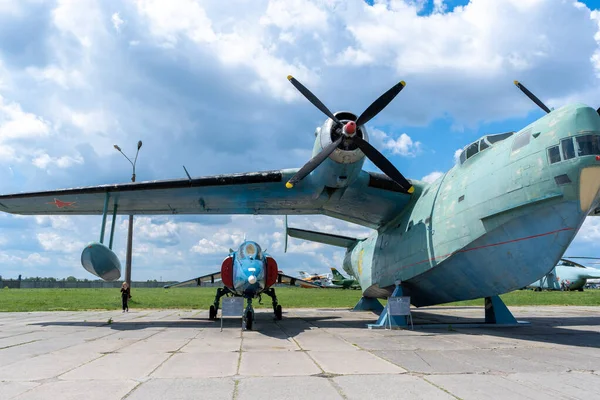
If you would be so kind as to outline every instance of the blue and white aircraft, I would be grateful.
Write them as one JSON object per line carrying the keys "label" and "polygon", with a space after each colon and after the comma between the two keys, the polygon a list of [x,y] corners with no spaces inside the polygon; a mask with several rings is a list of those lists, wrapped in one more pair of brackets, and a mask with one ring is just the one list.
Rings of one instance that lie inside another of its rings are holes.
{"label": "blue and white aircraft", "polygon": [[[600,279],[600,269],[587,267],[568,259],[562,258],[558,265],[545,275],[539,280],[527,286],[536,290],[558,290],[583,291],[588,279]],[[586,257],[576,257],[579,258],[588,258]]]}
{"label": "blue and white aircraft", "polygon": [[280,284],[299,285],[320,288],[319,285],[283,274],[278,270],[278,266],[274,258],[261,249],[260,245],[253,241],[244,241],[239,247],[237,251],[230,249],[230,254],[222,261],[221,271],[209,274],[174,284],[165,286],[165,288],[184,286],[194,283],[199,287],[203,281],[213,283],[218,280],[222,280],[223,288],[217,288],[214,304],[209,307],[209,319],[216,319],[221,297],[228,295],[243,297],[247,300],[247,305],[243,315],[243,327],[248,330],[252,329],[254,318],[254,312],[251,301],[262,294],[266,294],[272,298],[273,309],[276,319],[282,320],[282,307],[278,303],[273,285]]}

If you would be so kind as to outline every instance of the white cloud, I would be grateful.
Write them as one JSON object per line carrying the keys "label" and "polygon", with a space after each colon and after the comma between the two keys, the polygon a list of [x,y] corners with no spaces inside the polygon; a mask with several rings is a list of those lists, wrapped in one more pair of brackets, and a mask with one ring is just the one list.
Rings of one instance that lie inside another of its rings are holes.
{"label": "white cloud", "polygon": [[62,33],[74,36],[84,48],[88,48],[92,46],[96,38],[101,34],[105,32],[103,22],[102,13],[96,0],[81,1],[61,0],[57,0],[58,5],[52,12],[52,19],[54,24]]}
{"label": "white cloud", "polygon": [[396,139],[389,138],[385,143],[385,147],[391,150],[392,154],[398,154],[404,156],[415,157],[421,150],[421,143],[417,141],[415,143],[407,134],[403,133]]}
{"label": "white cloud", "polygon": [[222,254],[226,256],[228,249],[223,246],[216,243],[210,240],[202,238],[204,239],[199,240],[198,243],[191,248],[191,251],[196,253],[203,254]]}
{"label": "white cloud", "polygon": [[404,133],[403,133],[395,139],[391,137],[386,133],[378,129],[369,129],[369,138],[373,146],[381,150],[387,149],[393,154],[408,157],[413,157],[419,154],[421,151],[422,144],[418,141],[413,141],[411,137]]}
{"label": "white cloud", "polygon": [[[138,180],[184,177],[181,163],[195,176],[301,166],[311,155],[314,126],[324,119],[284,78],[292,73],[333,109],[359,112],[393,83],[404,79],[409,86],[368,126],[371,142],[408,176],[423,176],[446,167],[439,159],[451,157],[455,132],[445,130],[446,125],[463,129],[459,137],[468,143],[480,122],[501,124],[507,116],[520,125],[527,113],[538,109],[511,84],[518,78],[550,106],[577,99],[597,104],[600,38],[599,15],[571,2],[473,1],[446,14],[443,0],[433,2],[433,15],[419,16],[425,1],[382,1],[371,7],[362,0],[222,2],[190,1],[91,2],[62,1],[30,11],[30,2],[18,1],[9,18],[22,18],[17,52],[8,41],[0,45],[0,164],[6,168],[0,194],[122,181],[128,164],[111,146],[118,142],[130,156],[138,139],[145,141],[137,165]],[[239,217],[219,220],[206,217],[176,216],[162,219],[137,217],[134,233],[134,279],[152,278],[153,274],[180,280],[213,270],[231,247],[237,247],[245,234],[270,250],[284,269],[320,268],[330,264],[340,267],[343,250],[290,238],[290,254],[283,254],[282,217]],[[2,249],[18,267],[32,253],[47,256],[46,273],[90,277],[79,265],[80,248],[57,256],[41,252],[39,246],[27,252],[9,247],[37,241],[37,234],[52,232],[71,242],[98,240],[101,217],[67,217],[74,226],[27,217],[2,219],[2,225],[22,225]],[[321,216],[291,218],[289,225],[364,238],[371,231]],[[114,249],[124,262],[128,218],[119,216]],[[41,238],[48,244],[56,238],[46,235]],[[585,224],[581,241],[590,236]],[[435,129],[426,125],[437,117]],[[562,85],[548,85],[559,77]],[[438,140],[439,135],[448,135],[448,140]],[[53,173],[40,173],[39,166]]]}
{"label": "white cloud", "polygon": [[56,157],[52,157],[45,153],[37,155],[32,161],[32,164],[41,169],[46,169],[50,167],[54,166],[58,168],[67,168],[75,164],[83,164],[84,162],[83,158],[79,154],[74,157],[66,156]]}
{"label": "white cloud", "polygon": [[180,36],[187,37],[196,42],[211,42],[215,40],[216,36],[212,28],[212,22],[207,16],[203,7],[197,2],[190,0],[173,0],[168,2],[157,0],[138,0],[136,2],[139,13],[148,19],[149,23],[149,27],[152,34],[165,42],[162,43],[171,46],[176,45]]}
{"label": "white cloud", "polygon": [[43,68],[33,67],[27,67],[26,70],[36,81],[49,81],[55,83],[65,89],[69,89],[75,87],[84,87],[86,83],[81,72],[77,70],[66,71],[54,65]]}
{"label": "white cloud", "polygon": [[460,158],[461,152],[462,154],[463,149],[462,148],[460,149],[455,150],[453,158],[455,163],[458,163]]}
{"label": "white cloud", "polygon": [[422,178],[421,180],[428,183],[432,183],[436,181],[439,178],[444,175],[444,173],[440,171],[434,171],[427,175]]}
{"label": "white cloud", "polygon": [[78,251],[81,252],[86,244],[78,240],[74,240],[68,236],[63,236],[57,233],[53,232],[41,232],[36,235],[39,242],[44,249],[45,250],[51,252],[60,252],[69,253]]}
{"label": "white cloud", "polygon": [[0,95],[0,141],[5,141],[9,139],[35,138],[48,135],[50,131],[48,122],[34,114],[23,111],[18,103],[8,102]]}
{"label": "white cloud", "polygon": [[600,217],[587,217],[579,232],[577,237],[580,241],[597,243],[600,239]]}
{"label": "white cloud", "polygon": [[114,12],[111,17],[111,21],[114,27],[117,32],[120,32],[120,29],[124,22],[121,18],[118,12]]}
{"label": "white cloud", "polygon": [[[176,245],[180,242],[179,227],[174,221],[162,218],[142,217],[139,216],[134,218],[134,231],[136,238],[161,245]],[[123,230],[128,229],[128,220],[124,219],[120,225]]]}
{"label": "white cloud", "polygon": [[260,24],[269,25],[273,25],[285,30],[294,29],[306,30],[312,32],[325,30],[327,28],[328,16],[327,12],[321,9],[315,2],[307,0],[270,0],[265,13],[259,20]]}

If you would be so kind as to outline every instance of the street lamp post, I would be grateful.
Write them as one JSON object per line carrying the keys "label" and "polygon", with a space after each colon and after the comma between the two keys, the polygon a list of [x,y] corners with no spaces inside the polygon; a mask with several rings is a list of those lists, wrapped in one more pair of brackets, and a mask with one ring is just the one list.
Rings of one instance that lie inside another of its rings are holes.
{"label": "street lamp post", "polygon": [[[126,268],[125,279],[131,291],[131,275],[132,253],[132,246],[133,224],[133,215],[131,214],[129,215],[128,236],[127,240],[126,261]],[[132,178],[131,179],[134,183],[136,178],[135,168],[139,151],[142,146],[142,141],[140,140],[137,145],[137,150],[135,158],[133,162],[124,154],[119,146],[115,144],[114,147],[117,150],[130,162],[133,168]]]}

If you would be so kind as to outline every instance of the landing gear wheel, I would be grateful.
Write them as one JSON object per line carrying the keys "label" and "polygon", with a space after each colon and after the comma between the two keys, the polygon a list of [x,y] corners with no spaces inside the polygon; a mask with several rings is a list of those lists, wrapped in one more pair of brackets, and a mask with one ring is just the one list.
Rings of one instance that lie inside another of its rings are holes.
{"label": "landing gear wheel", "polygon": [[209,319],[214,320],[216,320],[217,314],[217,310],[215,306],[213,305],[211,305],[209,309]]}
{"label": "landing gear wheel", "polygon": [[277,305],[274,311],[276,320],[282,320],[282,309],[281,305]]}
{"label": "landing gear wheel", "polygon": [[253,322],[253,313],[251,310],[247,310],[245,316],[245,324],[246,330],[252,330]]}

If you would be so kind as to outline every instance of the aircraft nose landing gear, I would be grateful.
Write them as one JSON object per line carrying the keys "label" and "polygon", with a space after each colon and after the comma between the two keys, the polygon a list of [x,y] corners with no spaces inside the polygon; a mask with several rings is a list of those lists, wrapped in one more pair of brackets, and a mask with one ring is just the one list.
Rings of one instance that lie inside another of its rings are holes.
{"label": "aircraft nose landing gear", "polygon": [[245,330],[252,330],[254,317],[254,311],[252,305],[252,298],[248,298],[247,301],[247,305],[242,318],[242,329]]}

